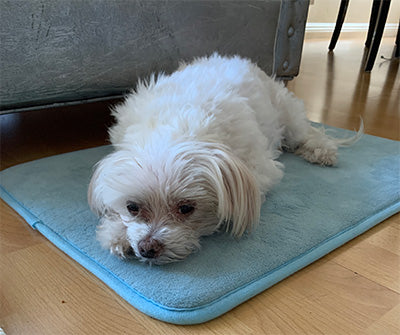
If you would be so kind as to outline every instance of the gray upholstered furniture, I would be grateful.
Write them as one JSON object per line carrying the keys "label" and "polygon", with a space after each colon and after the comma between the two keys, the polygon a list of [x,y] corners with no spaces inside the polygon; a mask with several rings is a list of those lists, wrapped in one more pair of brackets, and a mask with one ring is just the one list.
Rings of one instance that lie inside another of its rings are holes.
{"label": "gray upholstered furniture", "polygon": [[5,112],[42,107],[47,105],[84,102],[88,100],[119,96],[134,86],[137,79],[159,70],[169,72],[177,67],[179,60],[189,60],[196,56],[202,56],[217,51],[223,54],[239,54],[253,60],[268,73],[289,80],[298,74],[309,0],[104,0],[0,0],[0,82],[1,86],[0,107]]}

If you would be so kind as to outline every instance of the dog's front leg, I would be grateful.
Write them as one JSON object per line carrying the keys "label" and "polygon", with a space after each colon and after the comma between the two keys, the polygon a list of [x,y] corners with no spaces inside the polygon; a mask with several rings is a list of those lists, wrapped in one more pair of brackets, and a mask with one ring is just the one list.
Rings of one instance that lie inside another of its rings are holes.
{"label": "dog's front leg", "polygon": [[127,228],[122,221],[116,218],[111,218],[103,217],[100,224],[97,229],[97,238],[101,244],[103,248],[109,249],[111,253],[121,258],[125,258],[133,254],[133,250],[127,238]]}

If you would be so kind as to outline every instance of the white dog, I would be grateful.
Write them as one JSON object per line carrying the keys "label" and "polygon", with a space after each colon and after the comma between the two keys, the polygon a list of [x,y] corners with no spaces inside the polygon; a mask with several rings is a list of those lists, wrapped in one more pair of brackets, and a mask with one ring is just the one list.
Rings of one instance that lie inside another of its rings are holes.
{"label": "white dog", "polygon": [[197,59],[192,64],[182,64],[177,71],[170,75],[152,76],[148,82],[139,82],[135,92],[131,93],[122,104],[115,107],[113,111],[116,121],[109,133],[115,151],[99,162],[93,175],[89,189],[89,202],[92,209],[102,219],[96,235],[102,246],[121,257],[132,255],[143,261],[153,264],[160,264],[181,260],[200,248],[199,237],[223,230],[229,231],[237,238],[257,224],[265,193],[282,178],[283,164],[277,161],[282,149],[294,152],[310,162],[325,165],[335,165],[338,145],[347,145],[357,140],[363,129],[352,139],[339,140],[329,137],[322,131],[311,126],[306,116],[303,103],[287,90],[282,83],[276,82],[250,61],[239,57],[222,57],[215,54],[210,57]]}

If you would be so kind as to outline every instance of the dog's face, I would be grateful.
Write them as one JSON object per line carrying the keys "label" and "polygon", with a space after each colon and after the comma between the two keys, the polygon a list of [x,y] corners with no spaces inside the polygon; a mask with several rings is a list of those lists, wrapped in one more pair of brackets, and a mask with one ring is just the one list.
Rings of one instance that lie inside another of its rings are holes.
{"label": "dog's face", "polygon": [[261,202],[260,194],[256,182],[246,166],[225,147],[215,143],[195,142],[186,142],[174,145],[162,144],[158,147],[150,146],[133,152],[128,150],[119,150],[109,155],[98,164],[89,188],[89,202],[92,208],[101,218],[102,222],[98,230],[98,238],[103,246],[122,256],[132,252],[140,260],[155,264],[161,264],[181,260],[191,253],[199,249],[200,245],[199,240],[201,236],[210,235],[223,227],[236,236],[242,235],[245,230],[258,221]]}

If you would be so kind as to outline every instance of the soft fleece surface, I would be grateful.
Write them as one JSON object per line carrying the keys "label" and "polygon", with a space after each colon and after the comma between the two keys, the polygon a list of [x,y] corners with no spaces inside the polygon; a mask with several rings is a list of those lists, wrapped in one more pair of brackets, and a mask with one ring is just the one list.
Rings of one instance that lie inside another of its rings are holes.
{"label": "soft fleece surface", "polygon": [[[400,146],[398,142],[366,135],[353,147],[340,149],[338,166],[330,168],[312,165],[291,154],[283,154],[280,159],[286,166],[284,179],[268,196],[262,209],[261,222],[256,230],[238,241],[224,234],[203,238],[201,251],[182,262],[161,266],[149,266],[135,260],[125,261],[110,255],[107,250],[102,250],[95,238],[96,217],[89,210],[86,199],[86,192],[93,165],[112,149],[108,146],[85,150],[51,157],[16,166],[1,172],[1,196],[8,203],[34,228],[38,230],[62,250],[97,276],[136,308],[151,316],[164,321],[180,324],[200,323],[217,317],[319,258],[400,210],[399,190]],[[352,132],[336,129],[336,136],[349,136]]]}

